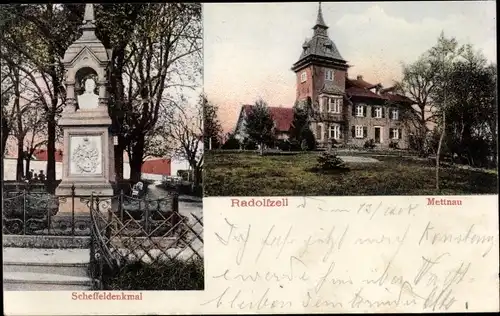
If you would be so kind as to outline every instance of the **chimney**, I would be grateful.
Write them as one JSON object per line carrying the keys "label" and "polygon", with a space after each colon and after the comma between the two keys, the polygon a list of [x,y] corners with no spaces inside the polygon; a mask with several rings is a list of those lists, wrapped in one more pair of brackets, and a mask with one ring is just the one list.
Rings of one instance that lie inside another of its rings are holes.
{"label": "chimney", "polygon": [[362,75],[358,75],[357,78],[357,80],[363,80],[363,76]]}

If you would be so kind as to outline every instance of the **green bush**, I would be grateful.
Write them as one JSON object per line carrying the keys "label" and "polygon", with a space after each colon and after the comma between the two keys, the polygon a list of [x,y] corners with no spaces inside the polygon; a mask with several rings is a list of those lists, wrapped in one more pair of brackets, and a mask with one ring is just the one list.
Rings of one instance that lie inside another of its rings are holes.
{"label": "green bush", "polygon": [[170,260],[172,261],[150,264],[139,262],[127,264],[120,272],[106,280],[105,279],[106,290],[158,290],[162,291],[177,290],[204,290],[204,271],[203,260],[200,259],[186,262],[178,259]]}
{"label": "green bush", "polygon": [[221,149],[239,149],[240,147],[240,142],[233,136],[235,135],[231,135],[226,142],[222,145]]}
{"label": "green bush", "polygon": [[399,144],[397,142],[391,141],[388,146],[390,147],[388,148],[395,149],[399,149]]}
{"label": "green bush", "polygon": [[249,138],[245,138],[242,143],[243,149],[248,150],[256,150],[258,147],[256,142]]}
{"label": "green bush", "polygon": [[375,141],[372,139],[368,140],[364,143],[364,148],[367,149],[374,149],[375,147]]}
{"label": "green bush", "polygon": [[317,169],[318,169],[322,171],[326,171],[345,170],[346,168],[344,161],[339,157],[338,157],[337,153],[329,151],[324,151],[317,159]]}

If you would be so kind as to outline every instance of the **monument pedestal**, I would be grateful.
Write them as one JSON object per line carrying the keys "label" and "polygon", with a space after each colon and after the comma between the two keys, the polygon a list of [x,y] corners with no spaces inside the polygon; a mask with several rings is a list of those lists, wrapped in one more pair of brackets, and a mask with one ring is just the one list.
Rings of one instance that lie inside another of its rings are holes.
{"label": "monument pedestal", "polygon": [[[111,50],[107,50],[96,36],[93,4],[86,4],[85,10],[84,23],[81,27],[82,35],[66,51],[62,60],[65,69],[66,105],[59,123],[64,132],[64,147],[62,181],[56,190],[56,195],[60,197],[60,202],[58,216],[74,216],[90,217],[90,200],[92,195],[99,198],[99,210],[105,211],[111,201],[113,190],[111,183],[114,179],[114,150],[112,136],[110,130],[112,123],[108,110],[107,78],[110,70]],[[74,198],[72,189],[74,185]]]}

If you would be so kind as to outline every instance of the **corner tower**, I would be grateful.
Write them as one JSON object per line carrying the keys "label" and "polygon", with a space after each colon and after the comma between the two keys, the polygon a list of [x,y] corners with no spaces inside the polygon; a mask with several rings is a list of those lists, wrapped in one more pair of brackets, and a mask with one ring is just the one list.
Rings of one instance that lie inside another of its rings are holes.
{"label": "corner tower", "polygon": [[324,21],[320,1],[317,16],[316,23],[313,28],[314,31],[312,39],[306,39],[302,46],[302,52],[297,62],[293,65],[292,69],[296,74],[296,101],[305,101],[310,97],[313,104],[321,104],[320,96],[343,96],[345,89],[345,79],[348,66],[346,62],[340,54],[335,44],[328,36],[328,27]]}

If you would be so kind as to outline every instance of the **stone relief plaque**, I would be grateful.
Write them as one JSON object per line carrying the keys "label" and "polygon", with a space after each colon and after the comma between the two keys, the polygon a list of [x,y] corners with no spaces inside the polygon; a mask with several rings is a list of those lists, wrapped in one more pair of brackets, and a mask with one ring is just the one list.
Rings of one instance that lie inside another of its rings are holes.
{"label": "stone relief plaque", "polygon": [[72,136],[70,139],[70,173],[80,175],[96,175],[102,173],[102,155],[101,136]]}

